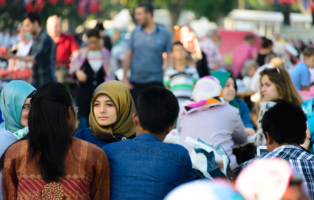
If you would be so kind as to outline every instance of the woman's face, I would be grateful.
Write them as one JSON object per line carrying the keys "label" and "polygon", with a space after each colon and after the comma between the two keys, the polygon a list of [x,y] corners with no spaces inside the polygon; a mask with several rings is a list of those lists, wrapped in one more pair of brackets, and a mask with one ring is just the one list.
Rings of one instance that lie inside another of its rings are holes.
{"label": "woman's face", "polygon": [[271,82],[268,76],[269,75],[264,75],[261,79],[261,92],[264,100],[266,101],[270,101],[279,99],[280,97],[279,93],[276,86],[273,82]]}
{"label": "woman's face", "polygon": [[231,102],[233,100],[234,100],[236,93],[235,87],[235,83],[233,79],[230,76],[227,80],[223,89],[223,97],[226,101]]}
{"label": "woman's face", "polygon": [[94,111],[94,115],[97,122],[100,126],[107,126],[111,125],[117,121],[117,111],[115,106],[112,100],[106,95],[100,94],[96,99],[93,106]]}
{"label": "woman's face", "polygon": [[252,65],[249,70],[248,72],[248,76],[251,77],[253,77],[256,71],[256,66],[254,65]]}
{"label": "woman's face", "polygon": [[25,127],[29,126],[28,125],[28,118],[29,112],[31,105],[30,100],[31,102],[31,98],[27,98],[24,103],[23,107],[22,108],[20,123]]}

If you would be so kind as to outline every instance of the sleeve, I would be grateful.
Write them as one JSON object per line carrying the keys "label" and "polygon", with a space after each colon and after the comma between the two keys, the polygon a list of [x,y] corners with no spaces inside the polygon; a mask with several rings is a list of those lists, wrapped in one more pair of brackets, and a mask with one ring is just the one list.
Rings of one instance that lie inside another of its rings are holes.
{"label": "sleeve", "polygon": [[129,50],[133,51],[134,49],[134,36],[136,29],[136,27],[132,32],[129,39],[127,43],[126,49]]}
{"label": "sleeve", "polygon": [[91,199],[100,200],[109,200],[110,198],[110,172],[108,160],[106,155],[102,150],[101,152],[97,159],[97,163],[95,166],[96,173],[91,183],[90,194]]}
{"label": "sleeve", "polygon": [[169,67],[165,72],[163,80],[163,83],[165,87],[170,87],[170,80],[169,71]]}
{"label": "sleeve", "polygon": [[16,168],[15,164],[15,160],[12,160],[10,157],[10,151],[7,151],[4,161],[4,168],[2,172],[2,185],[3,199],[17,199],[18,180],[15,170]]}
{"label": "sleeve", "polygon": [[166,30],[166,42],[164,52],[169,53],[171,52],[171,49],[172,41],[170,33]]}
{"label": "sleeve", "polygon": [[251,50],[251,58],[255,57],[258,53],[258,50],[254,47],[252,47]]}
{"label": "sleeve", "polygon": [[250,128],[254,129],[254,126],[252,121],[251,118],[250,112],[248,107],[246,103],[243,101],[237,98],[236,97],[236,101],[238,101],[240,105],[240,110],[241,118],[245,128]]}
{"label": "sleeve", "polygon": [[242,144],[246,142],[247,140],[248,135],[247,132],[246,132],[241,119],[239,114],[237,112],[237,115],[235,120],[235,124],[234,128],[235,126],[233,133],[233,141],[237,144]]}
{"label": "sleeve", "polygon": [[78,51],[79,49],[79,47],[74,37],[72,36],[70,36],[70,43],[71,53],[75,51]]}
{"label": "sleeve", "polygon": [[73,65],[69,70],[69,74],[71,77],[76,79],[76,77],[75,72],[80,69],[81,65],[80,67],[81,64],[80,63],[82,55],[82,51],[79,51],[78,55],[76,57],[73,61]]}
{"label": "sleeve", "polygon": [[47,54],[45,53],[50,49],[47,47],[51,46],[55,46],[55,44],[51,42],[51,44],[48,40],[48,38],[45,38],[44,41],[41,42],[39,48],[37,52],[34,56],[35,60],[38,62],[39,62],[45,58],[43,57]]}
{"label": "sleeve", "polygon": [[194,174],[193,172],[191,159],[188,153],[189,152],[186,152],[187,156],[183,171],[182,179],[182,183],[186,183],[194,180]]}
{"label": "sleeve", "polygon": [[308,68],[305,69],[304,67],[304,70],[301,71],[301,85],[304,86],[309,86],[310,84],[310,73]]}

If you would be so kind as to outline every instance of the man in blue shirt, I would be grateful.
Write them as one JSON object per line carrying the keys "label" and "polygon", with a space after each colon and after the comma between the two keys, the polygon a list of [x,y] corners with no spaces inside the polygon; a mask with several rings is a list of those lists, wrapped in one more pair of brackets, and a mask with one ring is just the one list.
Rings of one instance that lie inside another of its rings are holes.
{"label": "man in blue shirt", "polygon": [[142,91],[139,96],[137,112],[133,116],[133,120],[136,126],[136,132],[137,136],[133,139],[126,140],[109,144],[103,147],[108,159],[110,165],[111,181],[111,200],[124,199],[141,199],[158,200],[162,199],[173,189],[177,186],[193,180],[194,178],[191,161],[188,151],[182,146],[175,144],[167,144],[162,142],[166,136],[174,127],[174,123],[178,115],[179,110],[178,101],[171,91],[160,87],[150,87]]}
{"label": "man in blue shirt", "polygon": [[[139,26],[134,29],[129,40],[123,64],[124,74],[123,81],[131,91],[132,96],[136,105],[136,101],[140,91],[151,86],[158,86],[163,87],[163,58],[162,54],[165,52],[169,54],[171,50],[171,36],[168,30],[164,27],[153,22],[153,6],[148,2],[142,2],[137,7],[135,11],[135,18]],[[130,81],[127,75],[129,68],[131,69],[131,74]]]}
{"label": "man in blue shirt", "polygon": [[309,90],[310,82],[310,76],[309,68],[314,68],[314,48],[312,47],[308,47],[310,48],[306,48],[304,52],[303,51],[304,60],[303,62],[296,65],[293,69],[290,74],[291,76],[291,78],[294,84],[299,91],[302,90],[307,91]]}

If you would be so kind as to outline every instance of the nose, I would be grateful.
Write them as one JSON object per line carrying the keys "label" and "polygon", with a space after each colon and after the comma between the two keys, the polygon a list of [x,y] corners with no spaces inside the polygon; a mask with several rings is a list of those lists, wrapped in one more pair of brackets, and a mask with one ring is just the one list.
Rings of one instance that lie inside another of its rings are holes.
{"label": "nose", "polygon": [[105,106],[101,106],[100,108],[100,112],[103,113],[107,112],[106,111]]}
{"label": "nose", "polygon": [[264,86],[262,86],[261,91],[264,92],[266,90]]}

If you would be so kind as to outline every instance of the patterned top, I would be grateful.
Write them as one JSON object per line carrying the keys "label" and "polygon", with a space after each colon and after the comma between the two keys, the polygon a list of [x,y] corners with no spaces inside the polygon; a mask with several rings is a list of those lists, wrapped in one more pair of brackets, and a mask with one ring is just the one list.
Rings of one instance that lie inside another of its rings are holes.
{"label": "patterned top", "polygon": [[40,170],[37,165],[36,161],[40,155],[28,162],[28,141],[24,140],[16,143],[7,150],[5,157],[3,175],[3,197],[8,200],[23,199],[52,199],[56,200],[71,199],[102,199],[110,200],[110,174],[108,161],[106,155],[99,147],[79,139],[73,137],[73,141],[70,149],[65,158],[64,168],[66,175],[60,179],[60,183],[54,182],[49,182],[45,183],[40,174]]}
{"label": "patterned top", "polygon": [[266,154],[263,154],[253,159],[242,164],[242,169],[243,169],[256,159],[280,158],[285,160],[288,161],[292,169],[302,177],[305,181],[307,188],[311,194],[312,200],[314,200],[314,155],[302,149],[301,147],[293,145],[283,145]]}
{"label": "patterned top", "polygon": [[42,29],[38,35],[34,38],[32,47],[29,53],[29,55],[35,56],[34,57],[36,61],[36,62],[33,66],[32,71],[33,69],[33,76],[32,85],[36,88],[38,88],[46,83],[56,81],[56,78],[54,73],[54,69],[56,57],[56,47],[53,40],[51,38],[43,28]]}
{"label": "patterned top", "polygon": [[165,71],[164,78],[164,86],[169,87],[169,88],[177,98],[183,98],[188,99],[192,96],[192,92],[194,87],[194,84],[199,80],[199,76],[197,70],[191,66],[187,66],[185,70],[181,72],[179,71],[174,67],[170,67]]}
{"label": "patterned top", "polygon": [[215,63],[219,63],[218,64],[220,67],[222,64],[222,57],[217,46],[214,42],[214,41],[207,37],[205,37],[200,41],[200,45],[203,51],[206,55],[207,63],[209,69],[215,69]]}

